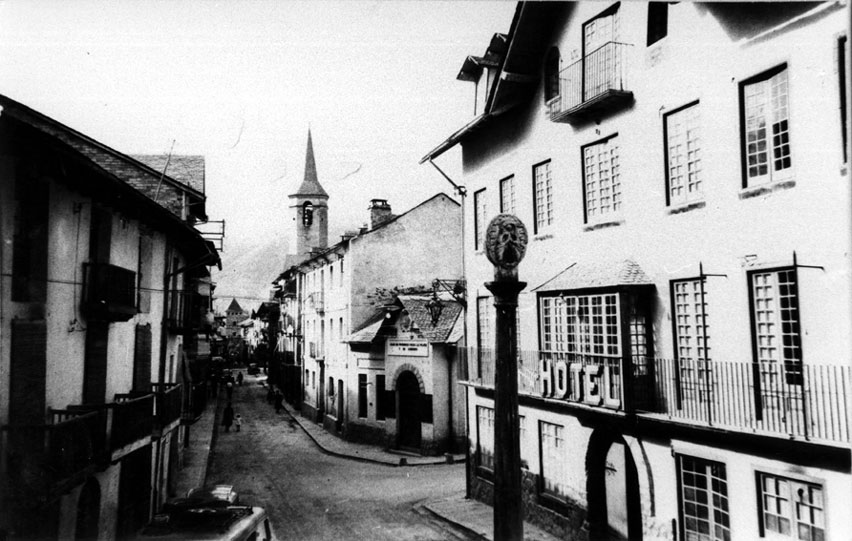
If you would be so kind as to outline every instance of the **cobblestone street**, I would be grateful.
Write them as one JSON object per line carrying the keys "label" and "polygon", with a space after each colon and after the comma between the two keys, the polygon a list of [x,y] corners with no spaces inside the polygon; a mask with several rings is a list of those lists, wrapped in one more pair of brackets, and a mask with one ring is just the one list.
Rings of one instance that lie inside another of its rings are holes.
{"label": "cobblestone street", "polygon": [[[418,505],[425,501],[446,497],[464,491],[464,463],[413,467],[392,467],[335,457],[322,453],[286,411],[276,414],[273,407],[266,403],[266,389],[257,378],[249,377],[233,393],[233,408],[243,419],[241,432],[225,432],[221,425],[216,428],[207,479],[207,484],[222,483],[233,484],[241,495],[241,501],[264,506],[272,519],[277,538],[283,540],[360,539],[369,540],[424,540],[467,539],[426,512]],[[223,393],[219,405],[220,413],[226,399]]]}

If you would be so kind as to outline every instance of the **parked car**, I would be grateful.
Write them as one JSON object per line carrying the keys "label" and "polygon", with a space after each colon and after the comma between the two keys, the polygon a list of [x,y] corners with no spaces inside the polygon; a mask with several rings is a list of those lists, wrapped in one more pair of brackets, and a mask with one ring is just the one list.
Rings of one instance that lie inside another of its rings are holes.
{"label": "parked car", "polygon": [[249,505],[239,505],[239,495],[231,485],[215,485],[189,490],[186,497],[169,500],[164,506],[162,513],[157,514],[154,518],[136,537],[140,540],[155,539],[159,541],[186,540],[227,541],[276,541],[267,513],[263,508]]}

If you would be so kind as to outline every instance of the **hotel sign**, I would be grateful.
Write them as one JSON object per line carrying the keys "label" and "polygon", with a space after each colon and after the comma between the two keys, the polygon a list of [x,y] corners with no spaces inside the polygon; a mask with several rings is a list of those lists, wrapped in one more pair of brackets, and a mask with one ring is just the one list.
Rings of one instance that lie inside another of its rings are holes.
{"label": "hotel sign", "polygon": [[424,357],[428,357],[429,353],[429,345],[427,340],[387,340],[387,355]]}

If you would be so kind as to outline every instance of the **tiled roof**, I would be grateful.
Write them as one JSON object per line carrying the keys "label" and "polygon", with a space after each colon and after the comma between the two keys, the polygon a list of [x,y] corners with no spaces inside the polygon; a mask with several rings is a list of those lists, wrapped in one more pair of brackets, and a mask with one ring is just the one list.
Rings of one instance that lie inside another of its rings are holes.
{"label": "tiled roof", "polygon": [[412,296],[400,295],[398,298],[403,307],[408,311],[412,321],[426,339],[430,342],[446,343],[457,320],[462,311],[461,305],[449,296],[441,296],[439,300],[443,306],[437,322],[433,326],[431,314],[427,306],[431,298],[430,296]]}
{"label": "tiled roof", "polygon": [[204,156],[196,155],[176,155],[158,154],[156,155],[131,155],[131,157],[147,165],[157,171],[162,172],[168,161],[168,166],[166,170],[166,174],[173,179],[203,194],[205,191],[205,160]]}
{"label": "tiled roof", "polygon": [[385,319],[384,313],[378,313],[372,318],[365,325],[355,332],[351,334],[343,341],[350,343],[369,343],[373,341],[379,333]]}
{"label": "tiled roof", "polygon": [[596,261],[572,264],[544,283],[532,289],[532,291],[548,291],[635,285],[649,285],[654,284],[637,263],[629,259],[613,262]]}

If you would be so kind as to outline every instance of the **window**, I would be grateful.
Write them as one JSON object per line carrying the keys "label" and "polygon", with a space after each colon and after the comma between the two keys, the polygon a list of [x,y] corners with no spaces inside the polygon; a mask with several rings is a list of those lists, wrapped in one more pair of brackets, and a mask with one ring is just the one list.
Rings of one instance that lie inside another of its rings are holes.
{"label": "window", "polygon": [[546,161],[533,167],[534,191],[534,220],[536,233],[553,222],[553,204],[552,179],[550,161]]}
{"label": "window", "polygon": [[[801,385],[803,377],[801,343],[796,270],[792,268],[751,273],[752,314],[756,361],[760,363],[783,363],[786,383]],[[764,373],[764,377],[770,377],[774,372]]]}
{"label": "window", "polygon": [[729,517],[726,475],[726,468],[724,464],[678,454],[678,473],[682,536],[687,541],[730,541],[731,537]]}
{"label": "window", "polygon": [[493,408],[482,406],[477,406],[477,463],[479,467],[490,470],[494,470],[494,412]]}
{"label": "window", "polygon": [[376,411],[376,420],[384,420],[386,417],[385,397],[386,399],[385,380],[385,375],[375,375],[375,389]]}
{"label": "window", "polygon": [[481,349],[490,349],[494,347],[494,338],[492,329],[491,310],[491,297],[477,297],[477,331],[478,347]]}
{"label": "window", "polygon": [[825,537],[825,524],[823,490],[821,486],[814,484],[758,472],[758,483],[761,527],[763,536],[769,537],[770,532],[774,537],[781,536],[792,539],[812,541],[823,541]]}
{"label": "window", "polygon": [[546,422],[540,420],[540,440],[542,492],[556,497],[563,498],[567,495],[567,470],[565,452],[564,427]]}
{"label": "window", "polygon": [[708,392],[709,372],[709,338],[708,334],[706,293],[703,279],[691,279],[672,282],[672,297],[676,353],[679,365],[681,388],[686,399],[700,386],[704,395]]}
{"label": "window", "polygon": [[361,418],[366,418],[367,416],[368,405],[367,394],[368,389],[367,376],[366,374],[358,374],[358,416]]}
{"label": "window", "polygon": [[487,227],[487,209],[485,197],[485,189],[482,189],[474,193],[474,199],[475,213],[474,220],[475,250],[480,250],[484,248],[485,230]]}
{"label": "window", "polygon": [[848,135],[849,119],[847,105],[846,60],[848,57],[848,43],[847,36],[840,36],[837,43],[839,90],[841,123],[842,133],[842,149],[843,163],[848,163]]}
{"label": "window", "polygon": [[140,313],[150,313],[151,295],[153,284],[152,276],[153,270],[153,239],[150,232],[145,231],[139,235],[139,240],[137,274],[138,285],[137,294],[137,305]]}
{"label": "window", "polygon": [[786,64],[744,82],[740,86],[740,94],[742,122],[742,145],[744,177],[744,187],[753,187],[785,179],[791,175],[792,167],[789,127],[788,74]]}
{"label": "window", "polygon": [[588,101],[613,88],[621,69],[622,58],[618,47],[620,33],[619,29],[618,4],[603,12],[583,25],[583,102]]}
{"label": "window", "polygon": [[21,302],[46,302],[47,290],[49,204],[49,191],[47,183],[32,177],[17,177],[15,185],[15,197],[16,203],[12,265],[12,301]]}
{"label": "window", "polygon": [[559,79],[560,57],[560,53],[558,47],[551,47],[546,57],[544,69],[544,99],[546,103],[560,95]]}
{"label": "window", "polygon": [[585,217],[587,223],[600,221],[621,212],[622,200],[617,138],[614,136],[600,142],[583,147],[584,187]]}
{"label": "window", "polygon": [[696,102],[667,114],[664,119],[667,189],[668,199],[667,204],[674,206],[688,203],[703,200],[702,163],[700,149],[699,106]]}
{"label": "window", "polygon": [[333,265],[329,267],[329,289],[333,288],[335,286],[334,279],[334,269]]}
{"label": "window", "polygon": [[313,206],[310,202],[306,202],[303,204],[302,221],[304,227],[310,227],[313,222]]}
{"label": "window", "polygon": [[500,181],[500,195],[501,199],[500,204],[500,213],[516,214],[515,187],[515,181],[514,176],[510,176]]}
{"label": "window", "polygon": [[542,348],[547,351],[563,351],[575,354],[586,354],[615,357],[619,357],[621,353],[620,340],[620,321],[618,293],[609,294],[558,296],[560,297],[541,297],[540,302],[542,329]]}
{"label": "window", "polygon": [[667,36],[668,11],[668,2],[649,2],[648,7],[647,40],[648,47]]}

